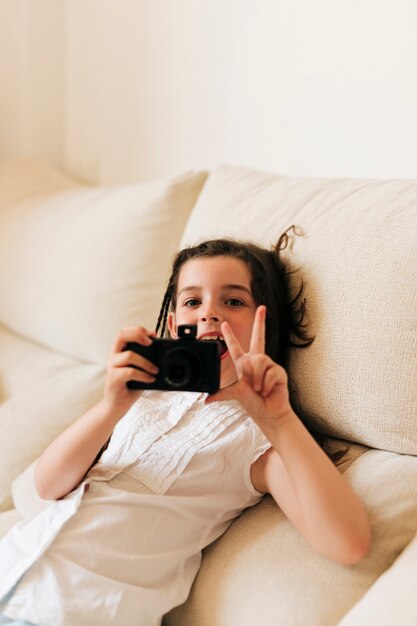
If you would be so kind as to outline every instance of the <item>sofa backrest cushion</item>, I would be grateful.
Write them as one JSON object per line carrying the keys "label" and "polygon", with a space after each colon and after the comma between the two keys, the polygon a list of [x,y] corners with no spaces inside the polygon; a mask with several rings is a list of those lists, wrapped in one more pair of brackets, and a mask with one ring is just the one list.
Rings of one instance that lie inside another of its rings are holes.
{"label": "sofa backrest cushion", "polygon": [[267,246],[276,242],[280,234],[294,223],[306,234],[295,239],[286,254],[291,266],[300,268],[298,281],[303,278],[314,342],[307,350],[292,350],[289,369],[290,379],[298,398],[300,409],[310,427],[317,431],[373,447],[417,455],[417,294],[416,283],[417,239],[417,180],[318,179],[285,177],[245,168],[223,166],[211,174],[192,212],[181,242],[181,246],[217,236],[229,236],[256,241]]}
{"label": "sofa backrest cushion", "polygon": [[154,329],[174,253],[177,249],[184,226],[207,175],[203,172],[190,172],[169,179],[119,186],[91,187],[57,172],[46,164],[32,161],[13,161],[0,163],[0,322],[17,333],[52,349],[92,362],[102,362],[107,359],[117,331],[125,326],[140,325]]}

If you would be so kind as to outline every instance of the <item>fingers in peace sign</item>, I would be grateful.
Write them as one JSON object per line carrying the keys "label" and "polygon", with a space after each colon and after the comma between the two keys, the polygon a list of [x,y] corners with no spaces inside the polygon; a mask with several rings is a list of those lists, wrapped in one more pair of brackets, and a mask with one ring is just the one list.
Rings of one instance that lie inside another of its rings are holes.
{"label": "fingers in peace sign", "polygon": [[207,398],[206,403],[222,400],[237,399],[252,417],[257,420],[265,418],[269,419],[282,412],[283,408],[287,408],[288,401],[287,378],[285,370],[265,354],[265,330],[266,308],[263,304],[256,309],[250,340],[249,350],[245,352],[227,321],[221,324],[222,332],[237,374],[237,381],[230,385],[221,389],[215,394]]}

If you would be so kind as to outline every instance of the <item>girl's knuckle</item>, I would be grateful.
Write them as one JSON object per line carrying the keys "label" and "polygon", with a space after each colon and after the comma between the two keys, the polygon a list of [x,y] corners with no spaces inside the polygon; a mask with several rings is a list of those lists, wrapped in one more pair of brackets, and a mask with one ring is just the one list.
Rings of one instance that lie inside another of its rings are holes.
{"label": "girl's knuckle", "polygon": [[117,354],[115,354],[109,359],[108,364],[108,368],[111,369],[115,369],[119,367],[120,363],[120,359],[119,359]]}

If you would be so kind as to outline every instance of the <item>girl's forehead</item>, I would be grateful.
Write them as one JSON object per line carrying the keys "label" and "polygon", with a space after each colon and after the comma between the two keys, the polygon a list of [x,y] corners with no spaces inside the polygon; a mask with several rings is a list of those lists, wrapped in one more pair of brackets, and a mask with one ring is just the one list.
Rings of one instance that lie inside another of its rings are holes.
{"label": "girl's forehead", "polygon": [[228,256],[218,256],[214,257],[203,257],[187,260],[180,269],[178,280],[178,286],[188,283],[195,285],[208,281],[218,282],[224,284],[228,283],[232,284],[236,282],[245,284],[250,287],[252,277],[250,270],[246,262],[240,259]]}

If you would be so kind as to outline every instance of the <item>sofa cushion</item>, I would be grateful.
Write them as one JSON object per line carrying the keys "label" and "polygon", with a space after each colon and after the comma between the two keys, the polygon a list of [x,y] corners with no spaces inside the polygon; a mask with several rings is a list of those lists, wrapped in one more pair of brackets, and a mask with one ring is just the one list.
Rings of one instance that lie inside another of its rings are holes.
{"label": "sofa cushion", "polygon": [[154,328],[174,252],[177,247],[187,218],[206,177],[205,172],[187,173],[164,180],[119,186],[91,187],[69,178],[38,162],[17,161],[0,163],[0,322],[19,334],[58,351],[90,361],[102,362],[106,360],[117,331],[124,326],[139,325]]}
{"label": "sofa cushion", "polygon": [[37,492],[35,484],[35,471],[38,458],[36,459],[15,478],[11,486],[11,490],[14,507],[24,519],[30,519],[49,506],[50,501],[40,498]]}
{"label": "sofa cushion", "polygon": [[291,250],[285,251],[293,267],[300,267],[305,290],[315,341],[308,350],[292,350],[289,370],[291,382],[297,393],[300,409],[310,427],[327,434],[375,447],[404,453],[417,454],[417,343],[417,303],[416,274],[417,262],[417,180],[298,179],[233,167],[220,167],[211,174],[192,212],[180,245],[224,235],[257,241],[267,246],[276,242],[280,234],[292,224],[300,226],[306,236],[296,238]]}
{"label": "sofa cushion", "polygon": [[0,511],[10,508],[12,504],[11,491],[11,483],[25,467],[34,461],[51,441],[65,428],[102,397],[105,372],[105,365],[86,362],[55,352],[17,336],[0,326],[0,427],[2,435],[0,439]]}
{"label": "sofa cushion", "polygon": [[[187,602],[169,613],[164,622],[164,626],[211,626],[216,623],[225,626],[250,626],[254,624],[296,626],[335,626],[385,570],[390,567],[399,554],[415,535],[417,528],[417,457],[377,450],[359,451],[355,445],[351,450],[357,457],[345,471],[346,477],[364,503],[369,513],[373,538],[371,550],[363,560],[353,566],[343,566],[328,560],[315,553],[276,505],[270,496],[265,497],[260,504],[245,512],[220,539],[205,550],[203,562]],[[367,624],[360,620],[351,623]]]}
{"label": "sofa cushion", "polygon": [[22,517],[19,512],[15,509],[11,509],[0,513],[0,541],[15,524],[22,521]]}
{"label": "sofa cushion", "polygon": [[372,586],[365,595],[346,615],[337,626],[356,626],[362,623],[371,626],[408,626],[417,624],[417,602],[416,598],[417,580],[417,535],[400,555],[393,564]]}

